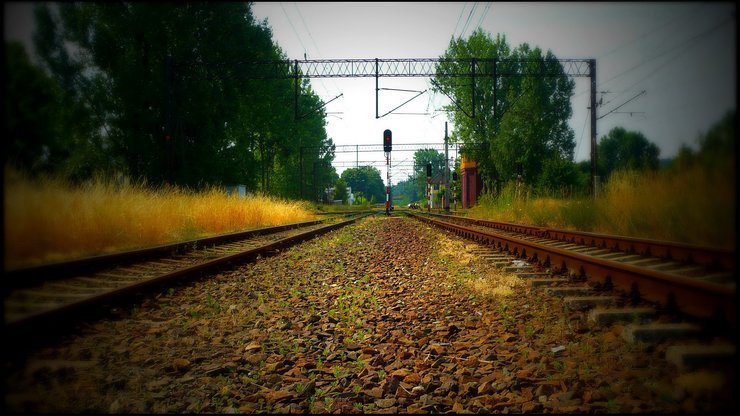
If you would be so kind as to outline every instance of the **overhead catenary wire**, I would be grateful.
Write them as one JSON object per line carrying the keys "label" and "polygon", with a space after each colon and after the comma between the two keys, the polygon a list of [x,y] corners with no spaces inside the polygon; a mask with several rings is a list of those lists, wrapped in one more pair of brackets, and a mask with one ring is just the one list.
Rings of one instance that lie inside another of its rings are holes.
{"label": "overhead catenary wire", "polygon": [[492,2],[487,2],[484,10],[480,17],[476,26],[476,28],[480,28],[483,21],[485,17],[490,9],[492,5]]}
{"label": "overhead catenary wire", "polygon": [[640,35],[637,37],[614,48],[600,56],[596,59],[602,59],[622,49],[646,38],[654,34],[675,23],[680,19],[681,21],[679,26],[683,25],[687,19],[695,19],[697,15],[696,12],[705,7],[706,3],[702,2],[697,7],[690,10],[683,15],[679,15],[668,21],[662,25],[653,28]]}
{"label": "overhead catenary wire", "polygon": [[598,120],[614,112],[618,109],[642,95],[646,93],[645,89],[638,94],[628,100],[615,108],[612,110],[596,118]]}
{"label": "overhead catenary wire", "polygon": [[[629,73],[634,70],[643,66],[653,61],[677,50],[685,47],[691,43],[696,42],[701,38],[713,32],[734,19],[734,17],[729,17],[711,28],[700,33],[671,48],[651,57],[651,58],[644,60],[630,68],[616,75],[609,79],[598,84],[599,88],[610,82]],[[665,64],[659,67],[658,69],[662,68]],[[680,53],[685,53],[686,49]]]}
{"label": "overhead catenary wire", "polygon": [[[634,70],[662,56],[667,54],[699,37],[703,36],[707,32],[704,32],[684,42],[649,58],[641,61],[637,64],[623,71],[604,81],[599,82],[597,87],[601,88],[606,84],[629,73]],[[667,27],[678,20],[682,16],[678,16],[667,23],[657,28],[648,31],[636,38],[620,45],[599,57],[600,59],[610,55],[618,50],[658,33],[660,29]],[[704,7],[706,3],[701,3],[699,7],[693,9],[685,15],[685,19],[681,20],[682,25],[687,18],[696,18],[696,11]],[[731,19],[729,19],[720,23],[719,25],[709,29],[710,33]],[[576,94],[572,97],[576,98],[588,92],[588,88]],[[622,91],[628,91],[631,89],[627,88]]]}
{"label": "overhead catenary wire", "polygon": [[453,38],[454,38],[458,28],[463,14],[468,3],[467,2],[463,4],[463,7],[460,12],[455,28],[453,31]]}
{"label": "overhead catenary wire", "polygon": [[587,110],[586,115],[584,119],[584,123],[581,134],[578,141],[575,151],[574,155],[577,157],[584,135],[586,126],[588,125],[588,120],[589,122],[591,112]]}
{"label": "overhead catenary wire", "polygon": [[473,14],[476,8],[477,8],[478,2],[475,2],[472,7],[469,14],[465,24],[460,34],[460,37],[463,37],[465,33],[466,32],[470,22]]}
{"label": "overhead catenary wire", "polygon": [[[317,52],[319,60],[323,55],[319,49],[318,45],[313,37],[311,32],[306,23],[301,12],[296,3],[294,3],[294,6],[309,37]],[[322,80],[320,78],[320,82],[327,94],[331,95],[329,91],[326,87]],[[334,86],[335,90],[340,90],[336,83],[335,79],[331,79]]]}

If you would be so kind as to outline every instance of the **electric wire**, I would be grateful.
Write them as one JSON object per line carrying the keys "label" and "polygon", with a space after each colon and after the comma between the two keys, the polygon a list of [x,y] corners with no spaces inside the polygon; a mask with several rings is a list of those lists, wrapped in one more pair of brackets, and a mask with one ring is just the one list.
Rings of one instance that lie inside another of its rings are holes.
{"label": "electric wire", "polygon": [[624,43],[601,55],[596,59],[602,59],[612,54],[625,47],[629,46],[650,36],[675,23],[681,18],[680,27],[684,24],[687,19],[696,18],[697,14],[696,12],[705,7],[706,3],[701,2],[696,8],[689,10],[686,14],[677,16],[660,26],[646,32],[630,41]]}
{"label": "electric wire", "polygon": [[490,9],[492,4],[491,2],[487,2],[484,10],[480,17],[476,26],[476,28],[480,28],[483,21],[485,17]]}
{"label": "electric wire", "polygon": [[[316,42],[312,35],[312,34],[305,21],[301,12],[296,3],[294,3],[294,6],[302,23],[313,45],[317,52],[319,60],[324,55],[320,51]],[[327,94],[331,95],[328,89],[325,85],[322,78],[319,78],[319,81],[322,86]],[[337,87],[336,82],[332,77],[332,82],[334,85],[336,91],[339,91],[338,85]]]}
{"label": "electric wire", "polygon": [[462,16],[468,3],[467,2],[463,4],[463,7],[460,12],[455,28],[453,32],[453,40],[455,37],[455,35],[459,26],[461,19]]}
{"label": "electric wire", "polygon": [[[688,45],[689,43],[696,42],[701,38],[715,31],[725,24],[735,19],[731,17],[722,21],[718,24],[709,29],[686,40],[685,41],[646,60],[642,61],[636,65],[616,75],[609,79],[598,84],[601,87],[610,82],[631,72],[636,69],[645,65],[653,61]],[[681,53],[685,52],[688,48],[685,48]],[[662,65],[658,68],[661,68],[666,65]]]}
{"label": "electric wire", "polygon": [[590,111],[587,111],[584,123],[581,134],[576,147],[575,151],[574,156],[577,157],[582,141],[586,126],[588,123],[589,118],[590,120]]}
{"label": "electric wire", "polygon": [[467,30],[473,14],[476,8],[477,8],[478,2],[475,2],[472,7],[469,14],[465,24],[461,32],[460,37],[462,38]]}

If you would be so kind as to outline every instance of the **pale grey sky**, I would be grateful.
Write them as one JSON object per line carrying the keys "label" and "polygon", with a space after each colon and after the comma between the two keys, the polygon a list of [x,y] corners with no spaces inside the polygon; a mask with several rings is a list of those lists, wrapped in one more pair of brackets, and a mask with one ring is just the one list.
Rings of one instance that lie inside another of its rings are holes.
{"label": "pale grey sky", "polygon": [[[326,2],[255,2],[253,10],[257,20],[266,19],[273,31],[273,38],[290,59],[307,59],[394,58],[437,58],[445,52],[452,37],[466,37],[478,26],[492,35],[505,34],[511,48],[524,43],[551,51],[560,59],[596,59],[598,99],[603,97],[604,105],[597,110],[597,136],[601,137],[617,126],[640,132],[661,148],[661,158],[673,157],[682,144],[694,146],[696,138],[736,105],[736,40],[735,5],[730,2],[592,2],[416,2],[348,3]],[[337,145],[381,144],[383,129],[392,129],[394,144],[443,142],[446,114],[434,112],[448,102],[445,96],[427,92],[395,111],[409,113],[431,113],[427,115],[391,115],[375,119],[375,78],[324,78],[311,80],[314,89],[325,102],[343,94],[326,106],[327,112],[337,112],[327,118],[327,132]],[[576,140],[576,161],[588,160],[590,151],[589,78],[575,78],[576,84],[571,124]],[[30,3],[5,3],[5,38],[30,38]],[[423,91],[430,89],[429,78],[381,78],[379,87]],[[413,97],[413,93],[380,91],[379,113],[383,114]],[[357,160],[383,160],[382,153],[337,153],[337,171],[342,171]],[[393,151],[393,164],[411,159],[412,152]],[[393,171],[392,184],[404,180],[401,166]],[[610,114],[606,114],[644,90],[644,94]],[[377,164],[385,178],[385,164]]]}
{"label": "pale grey sky", "polygon": [[[258,19],[268,18],[275,40],[291,59],[302,59],[305,53],[308,59],[375,58],[436,58],[444,53],[452,37],[468,37],[477,26],[492,35],[504,34],[512,48],[524,43],[551,51],[560,59],[596,59],[597,83],[598,99],[603,97],[604,105],[597,111],[597,134],[600,138],[617,126],[640,132],[661,148],[661,157],[673,157],[683,143],[695,146],[695,139],[730,109],[736,107],[736,40],[735,7],[733,3],[707,2],[695,3],[515,2],[316,3],[310,2],[256,2],[254,12]],[[329,116],[327,131],[337,144],[381,143],[383,129],[393,130],[394,143],[416,143],[439,142],[443,140],[446,115],[432,112],[448,102],[446,97],[428,92],[401,108],[397,112],[431,112],[429,116],[392,114],[375,120],[375,87],[373,78],[361,79],[314,79],[311,84],[326,102],[341,93],[342,97],[327,105],[327,111],[343,112],[340,119]],[[577,161],[588,160],[590,152],[589,78],[575,78],[576,87],[570,124],[575,134]],[[381,87],[423,91],[431,87],[427,78],[381,78]],[[380,91],[380,115],[411,98],[415,94]],[[337,154],[337,160],[355,161],[355,154]],[[647,92],[608,115],[604,115],[643,91]],[[410,154],[393,152],[393,161],[406,159]],[[382,161],[381,154],[371,158]]]}

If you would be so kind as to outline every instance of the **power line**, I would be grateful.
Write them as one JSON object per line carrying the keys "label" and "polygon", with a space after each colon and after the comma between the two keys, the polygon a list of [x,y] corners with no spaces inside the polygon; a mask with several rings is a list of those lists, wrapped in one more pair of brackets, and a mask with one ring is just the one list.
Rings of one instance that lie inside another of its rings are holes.
{"label": "power line", "polygon": [[296,29],[281,2],[280,4],[281,8],[283,12],[296,37],[303,48],[305,54],[307,51],[307,49],[303,43],[301,38],[298,34]]}
{"label": "power line", "polygon": [[477,8],[478,2],[477,3],[476,1],[471,9],[465,24],[461,32],[460,37],[463,37],[466,31],[471,20],[473,14],[476,8]]}
{"label": "power line", "polygon": [[463,8],[462,8],[456,24],[455,28],[453,32],[453,39],[455,36],[455,34],[460,23],[461,18],[464,11],[467,6],[467,1],[465,4],[464,2]]}
{"label": "power line", "polygon": [[696,14],[695,12],[704,7],[707,3],[700,3],[697,7],[687,12],[686,15],[682,16],[681,15],[677,16],[666,23],[649,31],[630,41],[614,48],[608,52],[600,56],[598,59],[604,58],[621,49],[625,47],[633,44],[661,30],[666,27],[671,25],[682,17],[684,18],[682,22],[691,18],[695,18]]}
{"label": "power line", "polygon": [[485,17],[490,9],[492,4],[491,2],[487,2],[486,5],[486,6],[482,14],[477,23],[476,28],[479,28]]}
{"label": "power line", "polygon": [[[294,6],[308,35],[316,50],[319,58],[323,55],[320,51],[316,42],[312,35],[312,34],[306,23],[298,6],[295,2]],[[330,94],[328,89],[321,79],[320,82],[327,94]],[[339,90],[335,80],[331,80],[334,86],[337,91]]]}
{"label": "power line", "polygon": [[577,145],[576,147],[575,156],[577,156],[585,131],[585,129],[587,125],[590,118],[590,111],[586,111],[586,116],[584,121],[584,125],[582,129],[582,132]]}
{"label": "power line", "polygon": [[640,83],[653,76],[657,72],[670,63],[674,61],[680,57],[696,45],[699,37],[708,35],[718,29],[726,23],[733,19],[732,18],[722,22],[718,25],[699,35],[687,41],[685,44],[687,44],[690,42],[695,42],[694,44],[683,49],[678,51],[676,55],[665,62],[661,65],[656,68],[631,86],[628,88],[631,88]]}
{"label": "power line", "polygon": [[722,21],[717,25],[681,43],[661,53],[641,62],[630,68],[599,84],[600,87],[642,66],[676,50],[683,47],[692,42],[696,41],[700,38],[716,30],[728,22],[732,21],[735,18],[731,17]]}
{"label": "power line", "polygon": [[644,90],[639,93],[622,104],[610,111],[597,118],[597,120],[598,120],[612,113],[623,106],[637,98],[642,95],[646,93],[646,90]]}

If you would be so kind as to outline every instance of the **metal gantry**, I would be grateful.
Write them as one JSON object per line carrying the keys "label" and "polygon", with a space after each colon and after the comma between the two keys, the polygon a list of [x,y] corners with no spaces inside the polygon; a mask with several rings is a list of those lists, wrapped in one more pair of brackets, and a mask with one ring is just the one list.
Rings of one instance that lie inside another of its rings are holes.
{"label": "metal gantry", "polygon": [[[483,58],[469,57],[471,58],[439,58],[345,59],[240,61],[235,63],[237,70],[231,75],[255,79],[295,79],[295,92],[294,101],[295,119],[300,120],[298,102],[300,84],[299,80],[303,78],[351,78],[372,77],[376,78],[376,118],[380,118],[378,107],[379,79],[383,77],[470,77],[474,89],[476,77],[524,76],[541,77],[563,76],[574,77],[590,77],[591,152],[591,191],[595,195],[596,151],[596,59],[543,59]],[[496,82],[494,82],[493,101],[493,113],[495,116],[496,100]],[[471,94],[473,112],[471,117],[475,119],[475,94]],[[397,107],[382,116],[394,112]],[[561,65],[553,66],[554,61]],[[172,63],[168,60],[168,69]],[[168,107],[171,99],[168,95]]]}
{"label": "metal gantry", "polygon": [[[250,78],[269,79],[295,78],[296,96],[294,101],[296,118],[298,118],[298,80],[302,78],[329,78],[376,77],[376,118],[380,118],[378,106],[379,77],[470,77],[475,88],[475,77],[525,76],[540,77],[564,76],[590,78],[591,156],[591,191],[594,196],[596,192],[595,178],[597,161],[596,144],[597,131],[596,116],[596,59],[546,59],[480,58],[471,57],[454,59],[444,58],[354,59],[291,60],[262,61],[246,61],[238,64]],[[475,94],[472,94],[473,105],[471,118],[475,118]],[[496,92],[494,83],[494,115],[496,104]],[[549,64],[554,62],[560,63],[558,67]],[[383,115],[391,114],[395,109]]]}
{"label": "metal gantry", "polygon": [[[564,72],[549,72],[547,60],[516,59],[506,58],[465,58],[455,59],[433,58],[419,58],[383,59],[376,58],[372,59],[341,59],[307,60],[247,61],[237,64],[248,77],[254,79],[317,78],[386,77],[467,77],[474,73],[478,76],[556,76],[587,77],[591,75],[589,63],[592,59],[557,59],[551,61],[560,63]],[[517,71],[513,72],[505,69],[511,67],[510,63],[516,63]],[[448,66],[437,66],[442,63],[457,64]],[[438,72],[439,67],[443,72]]]}

